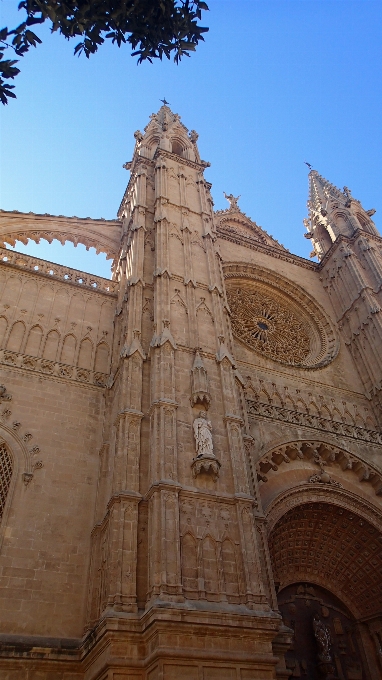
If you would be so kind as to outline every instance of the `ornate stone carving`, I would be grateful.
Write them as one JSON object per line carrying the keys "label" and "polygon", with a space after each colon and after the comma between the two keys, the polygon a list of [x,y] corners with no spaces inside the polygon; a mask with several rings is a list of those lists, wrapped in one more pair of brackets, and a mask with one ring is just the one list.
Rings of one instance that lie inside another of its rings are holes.
{"label": "ornate stone carving", "polygon": [[212,428],[211,422],[208,420],[206,411],[200,411],[198,418],[194,419],[193,428],[196,445],[196,449],[197,455],[191,465],[194,477],[197,477],[200,473],[204,472],[212,475],[215,482],[219,474],[221,465],[213,451]]}
{"label": "ornate stone carving", "polygon": [[382,433],[377,431],[358,426],[329,419],[324,417],[306,413],[299,412],[299,411],[251,400],[247,400],[248,416],[259,416],[285,422],[296,425],[315,429],[343,436],[376,444],[382,445]]}
{"label": "ornate stone carving", "polygon": [[[231,263],[224,266],[224,274],[228,296],[238,288],[250,294],[258,291],[291,313],[303,327],[304,333],[308,334],[310,345],[310,351],[304,360],[300,364],[293,359],[293,365],[299,365],[305,368],[320,368],[328,364],[337,355],[339,348],[339,339],[331,320],[313,298],[308,295],[306,291],[288,279],[257,265],[246,263]],[[291,361],[271,356],[282,363],[286,363],[290,365]],[[235,309],[230,310],[235,313]]]}
{"label": "ornate stone carving", "polygon": [[234,197],[232,193],[228,195],[224,192],[225,197],[229,203],[229,210],[232,211],[239,211],[238,201],[240,197],[240,195],[236,197]]}
{"label": "ornate stone carving", "polygon": [[213,451],[212,430],[211,422],[207,418],[207,414],[205,411],[201,410],[198,417],[194,420],[193,427],[194,435],[196,442],[197,459],[206,456],[215,458]]}
{"label": "ornate stone carving", "polygon": [[227,296],[231,311],[231,320],[233,331],[238,337],[260,353],[274,360],[294,365],[303,365],[309,354],[311,342],[302,319],[298,319],[294,312],[283,303],[260,289],[247,290],[238,287],[227,289]]}
{"label": "ornate stone carving", "polygon": [[339,488],[342,488],[342,484],[333,480],[330,476],[326,471],[323,470],[319,473],[311,476],[308,481],[310,483],[319,483],[333,485]]}
{"label": "ornate stone carving", "polygon": [[[31,371],[47,374],[53,377],[56,376],[62,379],[68,379],[90,384],[99,387],[105,387],[108,379],[108,374],[98,372],[94,372],[90,370],[59,363],[44,359],[28,357],[20,353],[5,351],[0,349],[0,364],[5,363]],[[30,362],[24,360],[30,358],[34,360]]]}
{"label": "ornate stone carving", "polygon": [[382,474],[370,465],[348,452],[330,444],[314,441],[301,441],[299,442],[291,442],[277,448],[263,456],[257,464],[257,478],[263,483],[267,483],[269,471],[278,472],[280,466],[284,463],[288,464],[297,458],[309,460],[319,465],[321,472],[310,477],[309,482],[325,484],[342,488],[341,484],[332,480],[323,466],[331,466],[339,468],[343,472],[347,470],[353,470],[358,476],[360,482],[368,482],[373,488],[377,496],[382,494]]}
{"label": "ornate stone carving", "polygon": [[44,214],[24,213],[17,211],[6,211],[0,210],[0,238],[2,244],[7,243],[14,246],[17,239],[26,245],[29,239],[39,243],[40,239],[45,239],[50,243],[56,238],[62,245],[69,240],[75,245],[84,244],[87,248],[94,247],[98,253],[103,252],[110,258],[115,258],[119,249],[121,233],[121,224],[116,220],[110,220],[73,217],[55,216]]}
{"label": "ornate stone carving", "polygon": [[221,464],[215,456],[210,456],[206,455],[199,458],[194,459],[192,466],[193,476],[196,477],[203,472],[209,474],[213,477],[214,481],[216,481],[219,475]]}
{"label": "ornate stone carving", "polygon": [[314,615],[312,624],[315,637],[318,644],[318,657],[320,670],[325,674],[334,672],[334,667],[332,657],[330,651],[332,642],[329,628],[321,620],[316,613],[316,615]]}
{"label": "ornate stone carving", "polygon": [[382,566],[382,536],[380,531],[357,512],[358,509],[351,510],[341,505],[341,495],[346,501],[346,493],[342,490],[328,489],[326,502],[317,501],[310,493],[303,498],[300,493],[297,499],[298,505],[289,509],[284,500],[282,515],[270,531],[269,536],[270,551],[275,577],[280,583],[280,588],[297,581],[315,583],[327,588],[338,595],[345,604],[362,616],[368,617],[380,613],[382,604],[379,573]]}
{"label": "ornate stone carving", "polygon": [[206,407],[210,406],[211,398],[208,382],[207,372],[200,354],[196,349],[194,362],[191,371],[191,403],[194,407],[198,402]]}

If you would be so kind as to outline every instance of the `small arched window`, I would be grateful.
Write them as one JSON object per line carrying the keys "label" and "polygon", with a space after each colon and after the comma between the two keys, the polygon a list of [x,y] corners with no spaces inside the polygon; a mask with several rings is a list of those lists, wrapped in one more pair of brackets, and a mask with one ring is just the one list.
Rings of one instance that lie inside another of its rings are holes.
{"label": "small arched window", "polygon": [[181,144],[176,140],[173,140],[172,143],[172,153],[181,156],[183,155],[183,148]]}
{"label": "small arched window", "polygon": [[1,442],[0,447],[0,520],[1,520],[3,513],[11,480],[13,469],[13,464],[12,459],[5,444]]}

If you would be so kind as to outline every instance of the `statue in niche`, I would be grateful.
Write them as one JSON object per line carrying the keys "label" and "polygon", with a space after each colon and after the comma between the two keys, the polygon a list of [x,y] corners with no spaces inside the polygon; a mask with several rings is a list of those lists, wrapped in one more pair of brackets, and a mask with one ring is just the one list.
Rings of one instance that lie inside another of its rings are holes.
{"label": "statue in niche", "polygon": [[208,420],[206,411],[201,410],[198,417],[194,420],[193,427],[196,444],[197,458],[204,457],[204,456],[215,457],[213,452],[212,429],[212,423]]}

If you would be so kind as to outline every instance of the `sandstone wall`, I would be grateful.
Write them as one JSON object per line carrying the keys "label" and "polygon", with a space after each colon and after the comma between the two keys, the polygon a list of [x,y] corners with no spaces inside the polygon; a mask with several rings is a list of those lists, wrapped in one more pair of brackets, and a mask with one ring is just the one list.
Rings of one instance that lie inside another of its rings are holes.
{"label": "sandstone wall", "polygon": [[[0,323],[1,327],[0,380],[11,399],[2,400],[0,434],[13,460],[13,473],[2,522],[0,565],[0,629],[1,633],[73,638],[82,635],[88,570],[90,534],[94,521],[94,505],[98,471],[98,453],[102,439],[103,388],[109,369],[109,356],[113,333],[114,295],[111,291],[96,292],[95,285],[104,290],[111,282],[7,251],[0,268]],[[44,266],[44,273],[33,268]]]}

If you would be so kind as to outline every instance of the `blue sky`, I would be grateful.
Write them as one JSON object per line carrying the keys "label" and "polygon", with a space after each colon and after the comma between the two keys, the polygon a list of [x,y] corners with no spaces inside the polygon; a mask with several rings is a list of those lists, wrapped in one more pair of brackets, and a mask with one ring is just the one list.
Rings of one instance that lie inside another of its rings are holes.
{"label": "blue sky", "polygon": [[[44,43],[21,59],[21,73],[15,80],[18,98],[1,109],[1,207],[6,210],[110,218],[115,216],[129,176],[121,165],[132,157],[134,131],[145,127],[151,114],[160,107],[164,95],[187,127],[198,131],[201,156],[212,164],[205,174],[211,183],[216,209],[228,207],[222,192],[241,194],[240,205],[243,211],[293,252],[308,258],[311,247],[303,236],[302,219],[306,216],[307,174],[305,160],[337,186],[347,185],[366,208],[377,208],[376,223],[381,230],[382,140],[381,132],[382,74],[382,1],[367,0],[207,0],[211,11],[204,14],[203,23],[211,29],[191,59],[184,59],[179,66],[167,61],[137,66],[127,46],[122,49],[106,44],[89,60],[72,56],[76,40],[70,43],[44,29],[36,28]],[[108,277],[110,268],[105,258],[83,248],[42,242],[17,249]],[[1,24],[11,26],[21,20],[16,10],[17,0],[1,0],[0,7],[2,14]]]}

